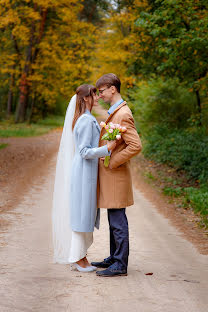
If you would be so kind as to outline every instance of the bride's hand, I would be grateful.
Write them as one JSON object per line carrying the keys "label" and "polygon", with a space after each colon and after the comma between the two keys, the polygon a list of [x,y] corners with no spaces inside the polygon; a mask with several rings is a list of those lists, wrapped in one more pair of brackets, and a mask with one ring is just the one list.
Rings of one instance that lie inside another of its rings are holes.
{"label": "bride's hand", "polygon": [[113,150],[116,146],[116,140],[111,140],[113,141],[107,141],[107,145],[108,151],[113,151]]}

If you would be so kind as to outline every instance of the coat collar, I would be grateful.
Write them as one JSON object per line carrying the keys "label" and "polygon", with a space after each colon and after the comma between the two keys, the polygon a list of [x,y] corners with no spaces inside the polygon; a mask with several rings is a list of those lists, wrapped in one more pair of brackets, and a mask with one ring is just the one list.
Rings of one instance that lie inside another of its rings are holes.
{"label": "coat collar", "polygon": [[126,101],[123,101],[114,111],[112,114],[110,114],[105,122],[107,124],[114,114],[122,107],[127,104]]}
{"label": "coat collar", "polygon": [[91,112],[87,109],[85,110],[85,114],[91,115],[92,116]]}
{"label": "coat collar", "polygon": [[[126,101],[123,101],[114,111],[111,115],[110,114],[105,122],[107,124],[113,116],[119,109],[127,104]],[[99,143],[101,139],[101,138],[103,134],[102,135],[102,130],[105,128],[102,128],[100,132],[100,136]]]}

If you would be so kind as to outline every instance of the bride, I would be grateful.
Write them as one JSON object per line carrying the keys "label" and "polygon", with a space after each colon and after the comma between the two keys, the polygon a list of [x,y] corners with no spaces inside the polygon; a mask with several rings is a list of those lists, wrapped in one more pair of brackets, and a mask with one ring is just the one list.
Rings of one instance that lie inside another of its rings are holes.
{"label": "bride", "polygon": [[104,147],[98,147],[100,132],[100,128],[95,118],[91,113],[93,105],[97,105],[98,98],[95,86],[85,84],[78,87],[75,94],[70,101],[66,114],[57,161],[53,200],[52,224],[53,228],[54,263],[72,263],[78,271],[87,272],[93,271],[97,268],[90,265],[87,259],[87,250],[91,245],[93,241],[93,236],[94,226],[99,227],[99,209],[97,209],[97,184],[98,158],[109,155],[116,145],[115,141],[108,142]]}

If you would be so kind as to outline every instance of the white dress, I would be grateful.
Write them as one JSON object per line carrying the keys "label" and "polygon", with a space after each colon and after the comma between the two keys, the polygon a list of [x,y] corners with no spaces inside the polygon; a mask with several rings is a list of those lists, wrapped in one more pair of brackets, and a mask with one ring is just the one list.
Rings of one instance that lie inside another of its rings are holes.
{"label": "white dress", "polygon": [[69,263],[74,263],[85,257],[87,253],[88,248],[92,245],[93,241],[93,232],[78,232],[72,231],[71,243],[69,259],[68,258]]}

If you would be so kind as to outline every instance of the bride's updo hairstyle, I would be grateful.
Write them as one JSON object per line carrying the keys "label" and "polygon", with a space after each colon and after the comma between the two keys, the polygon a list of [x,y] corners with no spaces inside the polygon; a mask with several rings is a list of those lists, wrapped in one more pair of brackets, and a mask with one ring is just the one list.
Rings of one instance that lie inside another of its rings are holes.
{"label": "bride's updo hairstyle", "polygon": [[76,90],[76,94],[77,96],[76,101],[76,105],[75,110],[74,117],[72,125],[72,129],[73,131],[76,122],[79,117],[85,112],[86,108],[86,103],[84,99],[84,97],[90,97],[91,99],[90,104],[91,102],[91,108],[93,105],[93,94],[96,93],[97,89],[92,85],[84,84],[82,85],[80,85]]}

